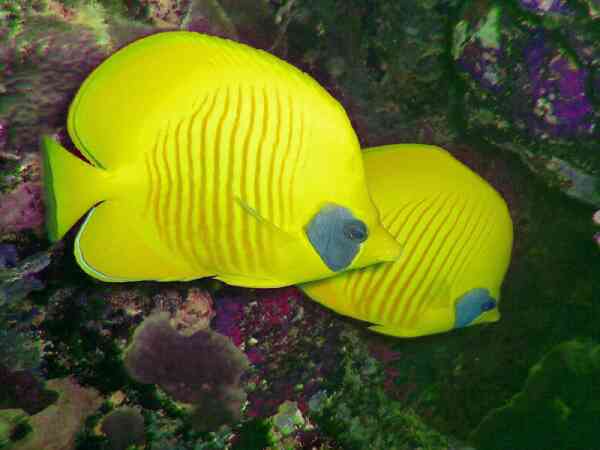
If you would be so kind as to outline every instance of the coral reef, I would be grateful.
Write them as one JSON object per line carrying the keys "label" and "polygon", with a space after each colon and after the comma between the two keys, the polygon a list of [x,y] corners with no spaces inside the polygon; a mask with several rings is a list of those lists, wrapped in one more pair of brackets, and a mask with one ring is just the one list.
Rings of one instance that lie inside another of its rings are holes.
{"label": "coral reef", "polygon": [[594,94],[597,84],[594,78],[600,54],[600,48],[594,28],[592,10],[588,13],[569,2],[524,1],[507,3],[483,0],[464,2],[459,21],[454,25],[452,56],[456,64],[456,71],[462,83],[456,103],[458,115],[466,132],[487,142],[517,153],[535,173],[539,173],[546,182],[561,189],[570,196],[594,205],[600,204],[599,178],[600,170],[600,158],[596,148],[599,112]]}
{"label": "coral reef", "polygon": [[0,366],[0,384],[3,388],[0,394],[0,409],[21,409],[31,415],[38,413],[49,405],[55,402],[58,396],[55,392],[45,389],[42,382],[29,372],[24,370],[14,371],[10,371],[6,367]]}
{"label": "coral reef", "polygon": [[45,285],[35,276],[40,272],[44,270],[50,263],[51,251],[43,251],[29,257],[18,263],[16,247],[8,244],[4,245],[0,245],[0,306],[3,306],[18,302],[27,296],[30,292],[42,290]]}
{"label": "coral reef", "polygon": [[[459,448],[470,437],[480,448],[515,447],[576,447],[588,443],[595,411],[596,385],[599,305],[595,300],[600,289],[598,249],[588,241],[598,230],[600,155],[597,151],[599,37],[596,24],[600,14],[597,1],[485,0],[370,1],[242,0],[7,0],[0,3],[0,378],[0,448],[101,449],[125,447],[122,429],[144,432],[147,448],[170,450],[226,449]],[[87,278],[72,260],[72,235],[53,248],[43,238],[38,137],[49,132],[77,154],[65,131],[66,110],[81,82],[105,57],[138,37],[169,29],[185,29],[225,36],[271,51],[313,75],[346,107],[363,145],[416,142],[442,145],[492,184],[507,201],[515,226],[514,258],[502,292],[500,323],[417,340],[397,340],[369,334],[361,323],[340,317],[307,299],[295,288],[260,290],[230,288],[218,282],[102,284]],[[556,432],[541,436],[531,420]],[[529,425],[522,433],[510,433],[522,423]]]}
{"label": "coral reef", "polygon": [[344,449],[390,449],[423,448],[431,449],[446,448],[467,448],[456,440],[448,438],[429,428],[415,412],[390,396],[383,390],[384,373],[374,358],[366,356],[365,345],[356,334],[346,333],[343,340],[348,350],[340,365],[340,369],[343,380],[341,388],[330,394],[322,392],[312,398],[311,411],[322,428],[336,436]]}
{"label": "coral reef", "polygon": [[144,434],[144,418],[138,410],[133,408],[123,407],[110,412],[103,420],[101,426],[102,432],[107,435],[111,450],[125,450],[131,445],[143,444],[145,439]]}
{"label": "coral reef", "polygon": [[330,314],[314,303],[306,301],[300,291],[295,288],[257,290],[253,297],[234,296],[235,290],[223,292],[224,296],[216,298],[216,315],[213,326],[218,331],[230,337],[234,343],[245,351],[253,366],[246,382],[248,386],[248,417],[264,417],[274,414],[281,403],[287,400],[297,401],[301,411],[307,411],[308,398],[320,389],[323,383],[334,371],[339,354],[339,334],[342,322],[332,321]]}
{"label": "coral reef", "polygon": [[13,442],[16,442],[24,438],[31,430],[31,426],[28,421],[28,416],[21,409],[2,409],[0,412],[0,448],[9,448]]}
{"label": "coral reef", "polygon": [[24,301],[31,293],[41,291],[45,286],[39,275],[50,264],[51,252],[46,251],[37,253],[19,262],[17,247],[11,244],[0,244],[0,366],[4,365],[8,370],[34,369],[39,365],[40,357],[40,344],[34,324],[41,320],[41,311],[29,303]]}
{"label": "coral reef", "polygon": [[59,395],[58,399],[55,403],[34,415],[30,416],[29,421],[32,431],[23,438],[14,443],[10,450],[62,450],[74,448],[76,435],[82,426],[86,417],[100,405],[101,400],[97,392],[92,389],[85,389],[78,385],[70,378],[50,380],[47,384],[48,388],[58,391]]}
{"label": "coral reef", "polygon": [[209,327],[210,322],[215,315],[212,298],[208,292],[197,288],[191,288],[188,291],[185,301],[181,307],[177,309],[170,321],[171,325],[181,334],[185,336],[192,336],[196,331],[205,330]]}
{"label": "coral reef", "polygon": [[10,233],[28,229],[42,230],[43,220],[41,198],[41,187],[39,183],[26,182],[20,184],[13,190],[2,195],[0,199],[0,233]]}
{"label": "coral reef", "polygon": [[137,329],[132,342],[125,355],[125,365],[132,377],[139,382],[157,384],[177,401],[196,405],[194,413],[194,421],[198,429],[215,430],[220,424],[239,420],[240,409],[245,399],[245,393],[239,386],[240,377],[249,365],[245,355],[234,346],[229,339],[210,330],[199,330],[189,336],[180,335],[169,323],[168,314],[164,313],[148,317]]}

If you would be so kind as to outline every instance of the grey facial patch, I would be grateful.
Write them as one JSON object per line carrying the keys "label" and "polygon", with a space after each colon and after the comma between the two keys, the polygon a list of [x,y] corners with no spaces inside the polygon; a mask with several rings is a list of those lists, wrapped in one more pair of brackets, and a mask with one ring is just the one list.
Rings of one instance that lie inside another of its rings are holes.
{"label": "grey facial patch", "polygon": [[332,271],[339,271],[349,267],[359,250],[360,244],[368,238],[368,229],[364,223],[354,217],[349,209],[333,204],[328,204],[319,211],[308,224],[305,231],[311,244],[324,262]]}
{"label": "grey facial patch", "polygon": [[497,303],[489,293],[488,289],[480,288],[474,288],[463,295],[456,303],[455,318],[455,323],[454,328],[459,328],[467,326],[483,313],[496,307]]}

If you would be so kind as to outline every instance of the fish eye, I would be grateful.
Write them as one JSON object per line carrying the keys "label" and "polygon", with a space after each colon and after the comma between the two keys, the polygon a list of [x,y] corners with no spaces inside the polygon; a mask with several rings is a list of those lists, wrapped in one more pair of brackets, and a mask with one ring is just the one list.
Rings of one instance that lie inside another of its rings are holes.
{"label": "fish eye", "polygon": [[367,227],[362,221],[358,220],[352,220],[343,225],[343,233],[346,238],[352,241],[357,242],[363,242],[367,239],[368,235]]}
{"label": "fish eye", "polygon": [[483,312],[488,311],[496,307],[496,302],[491,300],[488,301],[484,302],[481,306],[481,311]]}

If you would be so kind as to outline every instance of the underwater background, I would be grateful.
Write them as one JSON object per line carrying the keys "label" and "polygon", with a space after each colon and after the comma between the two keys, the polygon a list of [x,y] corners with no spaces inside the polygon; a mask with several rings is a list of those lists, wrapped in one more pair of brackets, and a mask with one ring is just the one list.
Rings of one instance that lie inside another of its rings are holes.
{"label": "underwater background", "polygon": [[[590,0],[318,0],[0,0],[0,449],[60,450],[73,449],[403,449],[596,450],[600,425],[600,214],[593,215],[600,207],[600,1]],[[391,338],[370,332],[363,323],[345,318],[308,299],[298,288],[264,289],[234,288],[214,280],[162,283],[102,284],[82,273],[73,258],[73,234],[52,246],[45,237],[39,135],[50,132],[71,146],[65,128],[68,107],[84,78],[108,56],[132,41],[157,32],[177,29],[195,31],[229,38],[269,51],[312,75],[345,107],[363,147],[405,142],[440,145],[493,185],[507,202],[514,225],[513,259],[502,287],[501,321],[416,339]]]}

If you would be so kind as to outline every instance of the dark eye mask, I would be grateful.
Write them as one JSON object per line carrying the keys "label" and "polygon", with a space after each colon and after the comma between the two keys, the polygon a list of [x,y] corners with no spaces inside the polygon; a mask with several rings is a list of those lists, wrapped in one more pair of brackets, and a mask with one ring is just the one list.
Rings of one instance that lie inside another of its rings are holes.
{"label": "dark eye mask", "polygon": [[368,230],[365,223],[354,217],[349,209],[333,204],[328,204],[321,209],[306,226],[305,231],[311,244],[326,265],[333,271],[339,271],[345,269],[351,264],[359,250],[361,245],[368,237]]}

